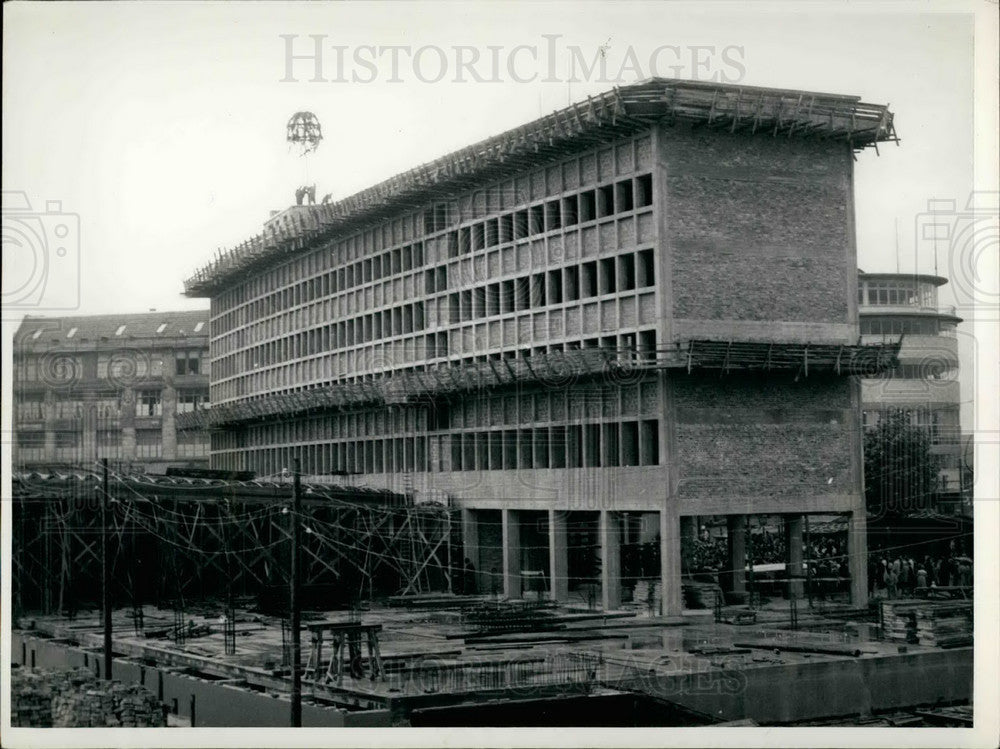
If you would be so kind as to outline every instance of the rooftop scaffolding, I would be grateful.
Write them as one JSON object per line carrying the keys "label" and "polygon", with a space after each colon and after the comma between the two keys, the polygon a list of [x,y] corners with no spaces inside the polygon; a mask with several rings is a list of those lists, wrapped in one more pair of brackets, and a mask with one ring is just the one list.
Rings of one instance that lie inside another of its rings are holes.
{"label": "rooftop scaffolding", "polygon": [[442,365],[418,371],[388,373],[376,379],[341,383],[290,393],[268,395],[253,401],[219,405],[177,416],[177,429],[217,428],[269,418],[332,409],[418,402],[518,384],[564,387],[584,378],[605,377],[612,381],[626,381],[642,373],[665,369],[718,371],[720,376],[733,371],[753,372],[794,371],[805,376],[819,372],[873,377],[895,366],[900,343],[859,345],[691,340],[648,351],[593,348],[563,352],[549,352],[519,358],[492,360],[456,365]]}
{"label": "rooftop scaffolding", "polygon": [[861,102],[859,97],[714,83],[655,78],[637,84],[613,89],[395,176],[335,203],[304,207],[267,223],[264,232],[226,251],[218,251],[216,257],[185,281],[185,294],[192,297],[210,296],[253,268],[272,263],[346,230],[372,223],[393,212],[416,209],[475,184],[497,179],[531,166],[557,159],[581,148],[632,135],[658,122],[690,122],[712,129],[787,137],[810,137],[847,141],[856,151],[886,141],[898,141],[889,107]]}

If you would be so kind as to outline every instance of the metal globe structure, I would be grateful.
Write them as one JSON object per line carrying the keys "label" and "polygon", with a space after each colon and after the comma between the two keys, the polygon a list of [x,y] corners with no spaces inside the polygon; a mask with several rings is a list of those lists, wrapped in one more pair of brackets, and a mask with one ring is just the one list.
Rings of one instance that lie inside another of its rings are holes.
{"label": "metal globe structure", "polygon": [[314,113],[305,111],[294,113],[286,125],[286,139],[290,146],[296,149],[300,156],[304,156],[316,150],[323,138],[321,124]]}
{"label": "metal globe structure", "polygon": [[292,115],[286,126],[286,139],[290,150],[294,149],[299,157],[301,166],[300,186],[295,190],[296,205],[310,204],[315,204],[316,187],[310,181],[307,155],[316,151],[323,138],[321,125],[317,117],[313,112],[301,111]]}

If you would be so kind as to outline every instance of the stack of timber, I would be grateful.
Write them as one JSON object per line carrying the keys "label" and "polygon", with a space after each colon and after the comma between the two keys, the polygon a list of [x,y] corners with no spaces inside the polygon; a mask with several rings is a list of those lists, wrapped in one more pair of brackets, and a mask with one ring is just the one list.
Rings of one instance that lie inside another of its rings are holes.
{"label": "stack of timber", "polygon": [[973,635],[972,602],[960,603],[929,603],[916,610],[916,633],[920,644],[939,647],[956,647],[972,644]]}
{"label": "stack of timber", "polygon": [[694,582],[683,584],[682,588],[684,603],[685,607],[691,609],[710,609],[714,607],[717,599],[721,598],[722,594],[722,590],[719,585],[711,583],[705,583]]}
{"label": "stack of timber", "polygon": [[473,595],[459,595],[448,593],[427,593],[425,594],[414,594],[391,596],[387,599],[390,607],[420,608],[454,608],[486,600],[482,597]]}
{"label": "stack of timber", "polygon": [[659,611],[661,607],[662,595],[662,584],[659,580],[655,581],[640,579],[636,583],[633,593],[633,603],[635,607],[655,612]]}
{"label": "stack of timber", "polygon": [[467,630],[472,630],[478,634],[487,634],[517,632],[538,632],[564,628],[566,626],[555,621],[550,606],[543,602],[527,602],[500,601],[496,602],[485,602],[475,607],[464,609],[462,613],[462,625]]}
{"label": "stack of timber", "polygon": [[911,600],[884,600],[880,603],[884,638],[891,641],[915,644],[918,642],[917,635],[916,612],[923,602]]}

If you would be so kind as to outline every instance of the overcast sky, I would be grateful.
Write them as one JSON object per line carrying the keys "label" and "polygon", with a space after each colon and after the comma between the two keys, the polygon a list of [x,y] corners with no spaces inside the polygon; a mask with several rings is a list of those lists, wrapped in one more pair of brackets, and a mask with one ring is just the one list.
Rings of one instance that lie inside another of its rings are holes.
{"label": "overcast sky", "polygon": [[[47,201],[61,201],[61,212],[79,216],[79,256],[71,234],[66,255],[51,258],[50,285],[36,309],[74,305],[81,314],[203,307],[207,302],[182,297],[182,281],[214,254],[259,232],[269,210],[287,207],[306,168],[319,193],[341,198],[401,171],[564,106],[572,100],[656,74],[844,94],[892,107],[902,143],[860,153],[855,167],[859,266],[868,272],[896,270],[898,241],[901,270],[934,271],[930,246],[915,252],[915,227],[929,199],[955,199],[963,208],[973,184],[973,20],[968,14],[881,12],[881,6],[752,5],[560,2],[549,4],[374,4],[308,5],[4,3],[3,190],[24,191],[34,211],[44,214]],[[299,109],[315,112],[327,136],[307,168],[285,143],[285,122]],[[10,255],[4,244],[4,298],[34,271]],[[302,56],[315,51],[312,35],[322,35],[321,83],[311,60],[287,60],[288,48]],[[592,64],[602,50],[607,72],[575,70],[576,82],[568,82],[570,60]],[[948,242],[939,242],[940,274],[951,275]],[[941,301],[955,302],[946,286]]]}

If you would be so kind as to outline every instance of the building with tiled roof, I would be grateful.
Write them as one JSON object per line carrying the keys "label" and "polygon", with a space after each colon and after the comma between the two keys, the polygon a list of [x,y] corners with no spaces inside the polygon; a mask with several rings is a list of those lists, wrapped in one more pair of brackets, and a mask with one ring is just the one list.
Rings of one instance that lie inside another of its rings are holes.
{"label": "building with tiled roof", "polygon": [[60,465],[91,466],[103,457],[120,466],[160,473],[170,466],[207,467],[209,445],[207,432],[196,430],[179,433],[175,427],[176,415],[205,408],[208,398],[208,310],[90,316],[26,317],[14,335],[14,466],[22,468]]}

